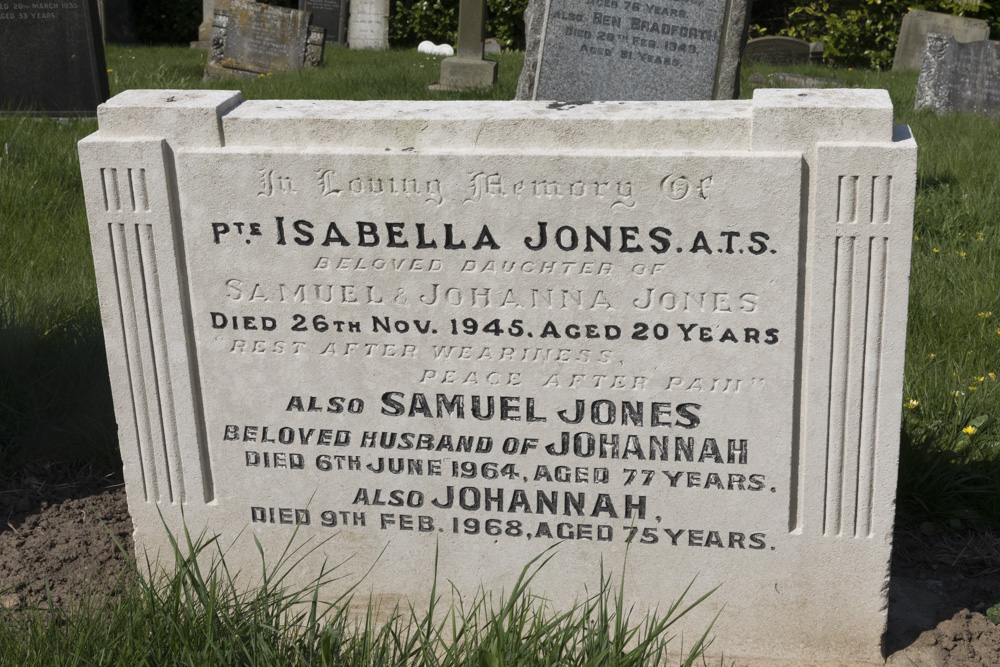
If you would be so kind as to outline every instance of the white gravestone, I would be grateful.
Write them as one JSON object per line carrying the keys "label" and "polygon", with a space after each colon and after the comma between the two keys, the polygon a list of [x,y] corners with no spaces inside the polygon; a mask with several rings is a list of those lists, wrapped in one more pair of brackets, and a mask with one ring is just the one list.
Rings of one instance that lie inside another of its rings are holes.
{"label": "white gravestone", "polygon": [[383,50],[388,50],[389,0],[351,0],[348,21],[348,45],[350,49]]}
{"label": "white gravestone", "polygon": [[889,94],[870,90],[756,90],[753,101],[599,103],[244,101],[233,91],[123,92],[99,108],[99,131],[79,143],[82,169],[136,549],[156,557],[171,553],[159,514],[176,533],[183,513],[191,531],[222,535],[232,570],[258,571],[254,534],[272,559],[290,541],[332,539],[297,568],[302,582],[314,576],[325,558],[358,577],[383,553],[367,583],[383,601],[427,602],[438,545],[440,575],[466,594],[509,587],[528,559],[561,540],[556,559],[533,584],[562,609],[596,582],[601,562],[619,568],[629,546],[626,597],[642,609],[669,604],[697,574],[696,591],[722,586],[683,626],[687,637],[703,630],[724,604],[714,647],[755,664],[875,664],[881,659],[896,477],[916,150],[907,126],[893,128]]}

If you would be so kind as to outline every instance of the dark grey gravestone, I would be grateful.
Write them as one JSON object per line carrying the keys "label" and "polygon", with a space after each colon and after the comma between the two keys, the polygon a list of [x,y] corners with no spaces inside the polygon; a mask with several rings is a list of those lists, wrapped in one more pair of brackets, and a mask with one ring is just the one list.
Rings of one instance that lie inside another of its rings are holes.
{"label": "dark grey gravestone", "polygon": [[989,24],[983,20],[912,9],[903,17],[892,68],[895,71],[916,70],[921,67],[926,38],[929,33],[951,36],[961,43],[975,42],[988,39],[990,34]]}
{"label": "dark grey gravestone", "polygon": [[925,49],[917,87],[915,105],[916,109],[930,108],[939,114],[960,111],[996,116],[1000,115],[1000,42],[986,40],[962,44],[952,37],[931,33],[926,38]]}
{"label": "dark grey gravestone", "polygon": [[306,66],[317,67],[322,59],[325,29],[310,26],[310,12],[271,6],[246,0],[232,0],[229,12],[216,10],[214,14],[210,53],[205,66],[205,78],[256,76],[262,74],[298,69]]}
{"label": "dark grey gravestone", "polygon": [[299,10],[311,12],[312,16],[312,25],[326,29],[325,39],[328,44],[345,45],[347,40],[347,22],[348,4],[347,0],[299,0]]}
{"label": "dark grey gravestone", "polygon": [[517,99],[575,101],[620,100],[692,100],[731,99],[737,96],[740,53],[746,40],[749,0],[656,0],[652,2],[624,0],[531,0],[525,14],[526,44],[525,66],[519,81]]}
{"label": "dark grey gravestone", "polygon": [[96,0],[76,0],[70,2],[20,3],[0,2],[0,113],[21,111],[58,116],[78,116],[95,115],[97,106],[109,98],[108,82]]}
{"label": "dark grey gravestone", "polygon": [[781,65],[790,64],[808,64],[812,58],[813,47],[811,43],[796,38],[781,36],[773,36],[752,39],[747,42],[743,52],[743,60]]}

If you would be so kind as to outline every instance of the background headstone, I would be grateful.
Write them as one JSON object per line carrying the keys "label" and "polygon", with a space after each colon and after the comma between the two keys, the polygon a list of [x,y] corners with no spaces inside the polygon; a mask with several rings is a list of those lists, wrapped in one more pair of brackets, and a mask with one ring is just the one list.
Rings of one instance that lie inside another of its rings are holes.
{"label": "background headstone", "polygon": [[389,0],[351,0],[348,22],[348,44],[350,49],[375,50],[388,50]]}
{"label": "background headstone", "polygon": [[813,43],[795,38],[782,36],[768,36],[749,40],[744,48],[742,57],[744,61],[751,62],[755,61],[781,65],[788,64],[807,64],[812,60]]}
{"label": "background headstone", "polygon": [[989,24],[983,20],[910,9],[903,19],[892,68],[895,71],[921,69],[927,33],[932,33],[954,37],[959,43],[964,43],[987,40],[990,34]]}
{"label": "background headstone", "polygon": [[74,2],[44,3],[46,7],[27,10],[0,10],[0,112],[24,111],[60,116],[95,115],[97,106],[109,97],[108,81],[97,6],[95,0],[78,0]]}
{"label": "background headstone", "polygon": [[217,10],[228,13],[230,6],[230,0],[202,0],[203,19],[198,29],[198,39],[190,44],[191,48],[207,50],[211,50],[212,29],[214,13]]}
{"label": "background headstone", "polygon": [[931,33],[927,35],[925,51],[918,81],[915,103],[915,109],[930,108],[939,114],[960,111],[996,116],[1000,114],[1000,42],[985,40],[968,43],[960,43],[952,37]]}
{"label": "background headstone", "polygon": [[586,4],[573,0],[531,0],[525,14],[526,38],[525,65],[519,81],[517,99],[577,101],[610,100],[688,100],[731,99],[737,96],[740,53],[746,37],[750,3],[745,0],[702,0],[698,2],[661,4],[602,0]]}
{"label": "background headstone", "polygon": [[328,44],[335,44],[342,45],[347,43],[347,18],[349,7],[348,0],[299,0],[299,10],[311,12],[313,26],[325,28],[325,39]]}
{"label": "background headstone", "polygon": [[771,90],[745,100],[705,103],[608,103],[243,100],[238,92],[199,90],[127,91],[102,106],[99,132],[80,142],[80,161],[129,503],[139,560],[175,562],[167,533],[219,536],[230,572],[261,571],[256,539],[268,564],[290,545],[308,544],[284,581],[292,589],[311,581],[323,565],[340,565],[322,597],[330,600],[365,576],[358,613],[367,607],[426,609],[435,575],[464,597],[509,588],[529,559],[556,544],[555,559],[532,579],[531,592],[563,612],[596,586],[602,565],[637,614],[667,607],[696,576],[694,595],[722,586],[670,632],[686,639],[699,636],[721,610],[712,632],[728,664],[839,665],[880,664],[894,515],[917,148],[907,127],[892,127],[893,109],[886,90]]}
{"label": "background headstone", "polygon": [[324,29],[309,26],[310,14],[302,11],[272,6],[247,0],[232,0],[230,12],[216,10],[213,22],[212,48],[204,70],[206,78],[230,76],[254,76],[264,73],[295,70],[305,66],[316,67],[321,63],[324,43]]}
{"label": "background headstone", "polygon": [[457,90],[489,87],[496,83],[498,62],[483,59],[485,48],[485,33],[487,6],[485,0],[461,0],[459,11],[459,25],[456,56],[444,59],[441,63],[441,72],[440,81],[430,87],[437,90]]}

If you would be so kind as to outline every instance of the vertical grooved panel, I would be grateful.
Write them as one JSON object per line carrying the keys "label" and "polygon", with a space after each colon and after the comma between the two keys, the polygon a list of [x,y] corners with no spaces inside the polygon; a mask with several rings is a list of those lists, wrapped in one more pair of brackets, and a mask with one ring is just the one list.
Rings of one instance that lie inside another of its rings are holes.
{"label": "vertical grooved panel", "polygon": [[849,353],[843,420],[844,424],[841,462],[840,523],[837,529],[837,535],[854,535],[857,493],[859,444],[862,423],[860,407],[865,399],[864,368],[868,354],[867,343],[867,323],[869,287],[869,239],[862,237],[853,239],[853,270],[848,339]]}
{"label": "vertical grooved panel", "polygon": [[167,361],[167,338],[162,310],[162,301],[159,279],[160,274],[158,268],[152,227],[148,225],[139,225],[137,231],[143,240],[141,244],[147,300],[147,313],[150,325],[150,333],[156,373],[156,387],[160,406],[161,428],[164,435],[164,454],[167,464],[172,502],[184,502],[184,495],[183,469],[176,417],[176,409],[171,382],[170,370]]}
{"label": "vertical grooved panel", "polygon": [[839,176],[839,184],[837,222],[841,224],[857,222],[857,200],[858,176]]}
{"label": "vertical grooved panel", "polygon": [[107,211],[121,211],[121,202],[117,178],[117,169],[113,168],[101,169],[102,183],[104,187],[104,192]]}
{"label": "vertical grooved panel", "polygon": [[[150,482],[146,468],[146,459],[141,445],[138,418],[135,409],[134,385],[130,382],[129,386],[131,403],[133,408],[133,419],[131,424],[119,424],[119,428],[130,428],[132,432],[130,441],[136,443],[144,497],[144,501],[149,502],[150,498],[149,490]],[[124,304],[121,275],[117,257],[118,250],[114,230],[118,226],[112,223],[107,225],[108,239],[115,291],[118,304]],[[125,341],[124,360],[128,377],[131,378],[131,372],[127,341],[125,312],[124,308],[119,308],[117,322],[120,328],[121,340]]]}
{"label": "vertical grooved panel", "polygon": [[864,373],[864,392],[862,398],[861,428],[858,451],[858,472],[856,488],[856,504],[855,537],[872,537],[875,454],[876,450],[879,414],[879,397],[881,393],[881,371],[882,343],[887,285],[888,238],[870,238],[869,289],[867,301],[866,348],[867,352]]}
{"label": "vertical grooved panel", "polygon": [[839,533],[840,521],[845,426],[844,417],[847,405],[847,383],[851,352],[848,340],[851,324],[854,266],[855,239],[851,237],[840,237],[836,239],[834,297],[832,319],[831,376],[828,416],[828,426],[823,533],[829,535]]}
{"label": "vertical grooved panel", "polygon": [[873,187],[874,177],[866,175],[864,176],[855,176],[856,200],[856,210],[854,222],[860,224],[865,223],[869,223],[871,219],[873,199]]}
{"label": "vertical grooved panel", "polygon": [[149,422],[149,408],[145,392],[146,383],[144,377],[140,345],[131,268],[127,243],[127,235],[121,225],[111,224],[111,228],[115,257],[115,269],[122,314],[125,349],[128,365],[130,388],[132,398],[146,490],[147,500],[158,500],[160,496],[151,428]]}
{"label": "vertical grooved panel", "polygon": [[890,221],[890,196],[892,179],[892,175],[874,176],[873,193],[872,224],[888,224]]}
{"label": "vertical grooved panel", "polygon": [[[158,480],[162,481],[160,501],[173,502],[173,492],[168,461],[162,402],[159,378],[162,359],[158,359],[157,346],[150,316],[150,298],[148,285],[146,261],[148,250],[144,246],[141,230],[146,225],[132,225],[136,243],[135,252],[136,259],[134,280],[136,288],[132,289],[137,298],[135,305],[137,326],[140,333],[140,342],[144,365],[147,371],[144,377],[146,394],[154,400],[148,402],[150,430]],[[158,304],[153,303],[153,311],[157,308]]]}

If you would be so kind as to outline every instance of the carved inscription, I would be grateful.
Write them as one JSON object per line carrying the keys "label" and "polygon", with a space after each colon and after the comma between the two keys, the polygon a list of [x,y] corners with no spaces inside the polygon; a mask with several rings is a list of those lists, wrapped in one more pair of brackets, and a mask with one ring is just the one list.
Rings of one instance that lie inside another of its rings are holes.
{"label": "carved inscription", "polygon": [[[404,531],[453,539],[572,540],[770,553],[785,524],[791,431],[750,425],[752,413],[790,409],[795,310],[798,237],[799,200],[766,198],[770,216],[742,220],[739,207],[758,204],[729,196],[743,157],[714,170],[699,160],[635,161],[628,178],[602,173],[580,159],[553,174],[543,158],[447,170],[422,170],[416,160],[395,158],[391,169],[345,157],[332,161],[260,160],[246,166],[247,176],[229,205],[192,224],[192,272],[206,272],[191,302],[205,377],[255,369],[262,389],[252,411],[215,399],[225,388],[207,389],[209,439],[232,475],[275,486],[306,478],[325,490],[310,506],[292,495],[283,506],[262,500],[246,506],[247,522],[314,530],[334,527],[388,535]],[[727,522],[699,516],[675,499],[711,499],[730,513]],[[799,164],[790,158],[766,177],[798,179]],[[756,506],[780,508],[773,523],[761,522]]]}

